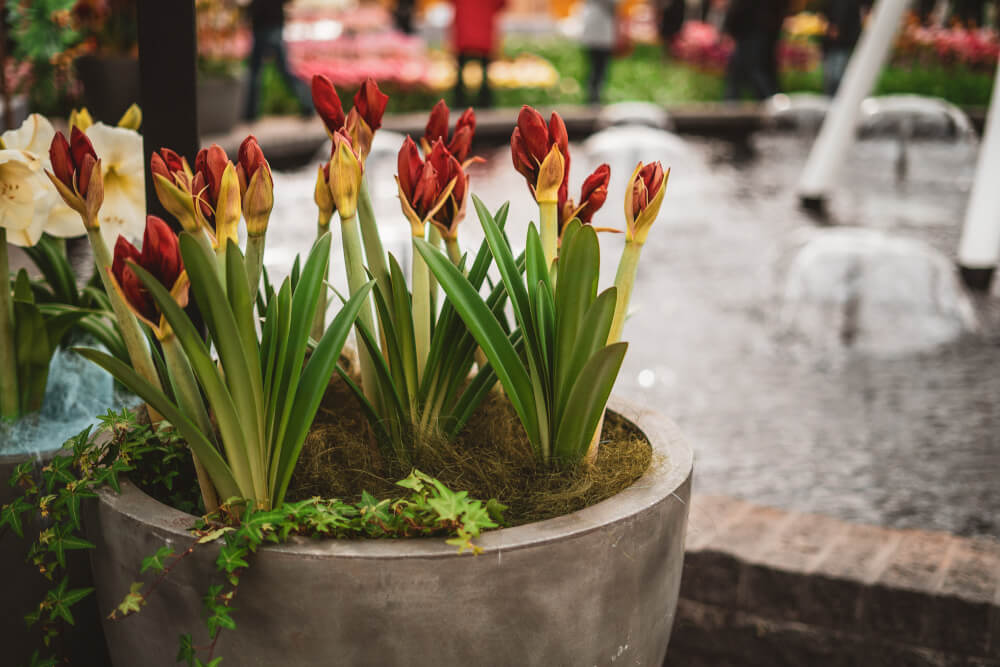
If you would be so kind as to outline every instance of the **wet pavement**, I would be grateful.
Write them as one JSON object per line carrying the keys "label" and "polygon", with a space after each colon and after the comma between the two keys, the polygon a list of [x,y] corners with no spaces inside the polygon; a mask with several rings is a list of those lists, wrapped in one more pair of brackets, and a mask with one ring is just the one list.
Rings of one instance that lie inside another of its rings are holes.
{"label": "wet pavement", "polygon": [[[662,159],[673,168],[665,205],[644,251],[625,337],[632,342],[616,391],[673,417],[696,449],[696,487],[699,492],[725,493],[761,503],[894,527],[945,530],[964,535],[1000,535],[1000,296],[974,297],[981,331],[933,351],[891,359],[873,357],[848,348],[833,350],[787,339],[779,325],[779,287],[789,251],[803,234],[817,230],[817,221],[798,208],[793,189],[809,148],[809,138],[789,133],[756,135],[749,150],[719,140],[684,137],[669,141]],[[825,224],[856,225],[923,240],[952,258],[975,166],[976,146],[927,142],[909,145],[907,179],[900,184],[895,167],[897,144],[891,140],[871,138],[853,147]],[[277,200],[269,241],[268,264],[277,272],[309,244],[314,230],[313,169],[276,174]],[[499,149],[472,172],[472,188],[492,209],[513,198],[509,230],[516,245],[535,212],[522,178],[511,169],[508,151]],[[409,234],[395,199],[392,156],[369,164],[377,215],[389,250],[408,259]],[[595,223],[621,227],[622,184],[631,169],[613,162],[613,189]],[[623,238],[605,234],[603,241],[605,286],[612,281]],[[573,189],[593,166],[582,146],[573,147]],[[482,239],[476,219],[465,221],[463,243],[468,247]],[[345,287],[341,253],[333,250],[333,282]]]}

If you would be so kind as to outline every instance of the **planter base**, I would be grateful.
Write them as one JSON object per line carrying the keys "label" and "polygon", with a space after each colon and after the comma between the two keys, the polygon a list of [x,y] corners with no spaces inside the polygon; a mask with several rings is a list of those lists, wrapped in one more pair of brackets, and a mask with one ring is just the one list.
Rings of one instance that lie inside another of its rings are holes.
{"label": "planter base", "polygon": [[[622,401],[611,405],[645,432],[654,449],[654,463],[641,479],[617,496],[567,516],[484,534],[478,541],[482,555],[459,554],[442,539],[303,541],[262,549],[243,579],[235,601],[237,631],[222,633],[216,654],[241,667],[319,665],[464,667],[659,665],[665,656],[679,591],[693,456],[670,421],[644,411],[640,416]],[[185,531],[194,518],[165,506],[128,484],[120,496],[106,490],[86,518],[87,535],[99,545],[92,561],[102,615],[116,607],[138,575],[140,561],[168,542],[180,552],[192,541]],[[201,599],[210,583],[218,581],[214,547],[197,552],[175,568],[138,615],[104,624],[114,665],[174,665],[178,634],[192,632],[196,646],[208,644],[201,621]]]}

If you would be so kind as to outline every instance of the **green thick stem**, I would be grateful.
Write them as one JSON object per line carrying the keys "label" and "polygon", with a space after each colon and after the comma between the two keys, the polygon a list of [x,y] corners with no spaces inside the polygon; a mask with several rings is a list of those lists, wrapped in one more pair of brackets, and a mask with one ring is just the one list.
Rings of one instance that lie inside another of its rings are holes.
{"label": "green thick stem", "polygon": [[620,261],[615,280],[615,286],[617,290],[617,299],[614,317],[608,340],[608,344],[620,342],[633,288],[637,273],[638,264],[643,244],[632,241],[627,241]]}
{"label": "green thick stem", "polygon": [[[362,257],[361,237],[359,236],[357,215],[341,220],[342,242],[349,290],[352,295],[368,282]],[[367,349],[358,338],[356,342],[362,379],[362,388],[366,397],[373,405],[378,406],[376,378],[373,361]],[[365,300],[360,310],[358,320],[372,332],[376,331],[370,298]]]}
{"label": "green thick stem", "polygon": [[371,272],[383,294],[390,294],[389,275],[385,251],[382,244],[375,218],[374,211],[366,179],[363,179],[358,200],[358,216],[368,268]]}
{"label": "green thick stem", "polygon": [[460,247],[457,239],[448,239],[445,241],[448,257],[456,267],[461,263],[462,256]]}
{"label": "green thick stem", "polygon": [[0,227],[0,416],[6,419],[13,419],[19,417],[19,396],[16,360],[16,352],[14,348],[14,329],[9,268],[8,248],[5,228]]}
{"label": "green thick stem", "polygon": [[[112,260],[110,252],[99,229],[92,229],[87,232],[93,251],[99,274],[117,320],[134,369],[137,373],[158,389],[162,389],[145,337],[135,316],[111,282],[110,269]],[[150,415],[154,422],[161,418],[150,408]]]}
{"label": "green thick stem", "polygon": [[[321,290],[317,304],[317,310],[312,324],[311,335],[314,340],[319,341],[325,330],[325,324],[328,305],[328,289],[327,284],[329,281],[329,262],[328,262],[322,290]],[[317,239],[320,238],[329,231],[329,225],[317,222]]]}
{"label": "green thick stem", "polygon": [[262,271],[266,237],[263,233],[259,235],[248,235],[247,242],[246,264],[248,279],[249,293],[252,300],[255,301],[259,290],[260,279]]}
{"label": "green thick stem", "polygon": [[[214,440],[214,430],[207,412],[196,380],[190,365],[176,336],[171,334],[165,340],[161,341],[166,364],[174,393],[183,412],[190,417],[209,440]],[[209,474],[192,449],[191,451],[193,461],[206,512],[214,512],[219,506],[218,496]]]}
{"label": "green thick stem", "polygon": [[[638,264],[643,244],[633,241],[627,241],[619,265],[615,281],[615,286],[618,292],[614,316],[607,343],[612,344],[620,341],[637,272]],[[597,457],[606,411],[602,416],[592,437],[585,459],[587,463],[593,464]]]}
{"label": "green thick stem", "polygon": [[[433,274],[428,273],[428,283],[429,305],[431,312],[436,312],[437,304],[438,284],[436,278]],[[439,229],[433,224],[429,224],[428,242],[437,249],[440,249],[442,244],[442,237]]]}
{"label": "green thick stem", "polygon": [[430,348],[431,330],[430,275],[429,269],[416,247],[416,238],[414,236],[412,254],[412,304],[414,323],[414,335],[416,350],[418,370],[418,380],[423,377],[425,367]]}
{"label": "green thick stem", "polygon": [[558,236],[558,206],[557,202],[539,202],[540,222],[540,238],[545,259],[546,265],[551,269],[557,256]]}

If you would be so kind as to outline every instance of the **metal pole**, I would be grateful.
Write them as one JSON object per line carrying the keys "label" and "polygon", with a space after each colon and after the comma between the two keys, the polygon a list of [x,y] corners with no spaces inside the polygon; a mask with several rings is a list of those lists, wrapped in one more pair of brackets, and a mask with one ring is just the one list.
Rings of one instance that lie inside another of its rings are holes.
{"label": "metal pole", "polygon": [[149,169],[149,160],[154,150],[168,147],[186,157],[193,166],[199,143],[196,103],[196,32],[194,0],[138,0],[138,27],[144,150],[146,169],[146,200],[148,213],[160,216],[174,224],[172,217],[167,215],[157,199]]}
{"label": "metal pole", "polygon": [[971,288],[985,291],[989,289],[997,265],[1000,260],[1000,188],[996,187],[1000,179],[1000,102],[997,97],[1000,84],[1000,68],[998,68],[978,159],[975,179],[970,196],[958,252],[958,262],[963,280]]}
{"label": "metal pole", "polygon": [[820,133],[811,151],[797,188],[801,203],[807,208],[822,210],[836,174],[854,138],[862,101],[872,90],[887,57],[896,32],[911,0],[879,0],[873,9],[861,38],[849,62],[845,75],[822,126]]}

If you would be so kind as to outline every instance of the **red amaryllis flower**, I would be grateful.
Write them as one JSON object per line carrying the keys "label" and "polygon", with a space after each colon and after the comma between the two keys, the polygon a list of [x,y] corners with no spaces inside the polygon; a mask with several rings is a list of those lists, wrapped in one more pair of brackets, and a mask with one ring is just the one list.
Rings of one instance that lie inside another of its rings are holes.
{"label": "red amaryllis flower", "polygon": [[542,117],[535,109],[525,105],[521,109],[511,140],[512,159],[515,167],[525,178],[534,196],[549,196],[554,183],[540,183],[539,178],[542,164],[554,147],[558,147],[563,159],[563,169],[562,178],[558,185],[559,200],[567,196],[570,159],[568,148],[568,136],[565,125],[560,116],[553,111],[547,127]]}
{"label": "red amaryllis flower", "polygon": [[431,218],[431,222],[440,230],[442,237],[446,240],[457,240],[458,225],[464,218],[469,179],[458,159],[445,148],[442,141],[438,139],[435,143],[427,162],[433,166],[436,175],[439,188],[446,188],[453,183],[452,189],[443,204]]}
{"label": "red amaryllis flower", "polygon": [[219,145],[213,144],[209,149],[200,149],[196,156],[193,183],[193,192],[199,196],[203,214],[208,220],[213,220],[214,210],[217,204],[221,187],[222,177],[226,167],[230,162],[226,153]]}
{"label": "red amaryllis flower", "polygon": [[[433,217],[445,203],[456,181],[442,181],[444,174],[439,174],[434,162],[442,166],[444,170],[449,170],[448,161],[440,157],[423,161],[415,143],[408,135],[399,153],[397,180],[402,209],[410,222],[414,236],[423,237],[425,223]],[[436,153],[447,152],[439,139],[432,151],[432,157]]]}
{"label": "red amaryllis flower", "polygon": [[369,76],[354,97],[354,108],[373,133],[380,128],[389,97],[380,91],[375,80]]}
{"label": "red amaryllis flower", "polygon": [[313,75],[311,86],[313,103],[330,136],[345,125],[345,116],[340,99],[332,82],[325,75]]}
{"label": "red amaryllis flower", "polygon": [[97,215],[104,198],[104,187],[100,161],[87,135],[74,126],[71,132],[71,137],[68,142],[62,132],[56,132],[50,145],[49,153],[53,171],[47,174],[65,202],[80,214],[87,228],[97,228]]}
{"label": "red amaryllis flower", "polygon": [[640,243],[644,243],[650,227],[655,220],[663,200],[667,178],[670,170],[664,171],[660,162],[656,162],[644,165],[640,162],[633,173],[626,190],[625,211],[627,226],[627,240],[634,240]]}
{"label": "red amaryllis flower", "polygon": [[150,167],[157,196],[164,208],[177,218],[183,228],[189,231],[196,231],[200,225],[206,222],[198,201],[198,195],[204,187],[202,176],[200,181],[201,185],[196,187],[193,173],[185,158],[168,148],[163,148],[158,152],[153,152],[150,161]]}
{"label": "red amaryllis flower", "polygon": [[434,106],[429,117],[424,136],[421,140],[421,146],[425,154],[429,154],[434,143],[439,139],[446,143],[448,151],[461,163],[465,163],[469,154],[476,124],[475,112],[470,106],[460,117],[457,122],[454,134],[450,142],[448,141],[449,119],[449,110],[443,98]]}
{"label": "red amaryllis flower", "polygon": [[115,245],[113,262],[110,271],[116,287],[135,314],[157,331],[158,335],[163,332],[159,309],[152,297],[130,265],[130,261],[146,270],[171,292],[182,307],[187,303],[187,283],[177,237],[163,220],[155,216],[148,216],[141,252],[121,235]]}
{"label": "red amaryllis flower", "polygon": [[[572,199],[560,200],[559,205],[559,230],[560,236],[564,226],[572,219],[577,218],[584,224],[591,224],[593,216],[604,204],[607,198],[607,190],[610,178],[610,167],[606,164],[602,164],[583,182],[578,206]],[[601,231],[617,231],[603,229]]]}
{"label": "red amaryllis flower", "polygon": [[381,127],[382,118],[389,98],[379,90],[377,85],[373,79],[368,78],[354,97],[354,105],[347,117],[345,126],[351,138],[353,147],[363,163],[370,153],[375,131]]}
{"label": "red amaryllis flower", "polygon": [[239,149],[236,170],[242,202],[242,211],[246,219],[248,232],[252,236],[258,236],[266,232],[273,203],[273,181],[270,168],[254,135],[249,135],[242,143]]}

